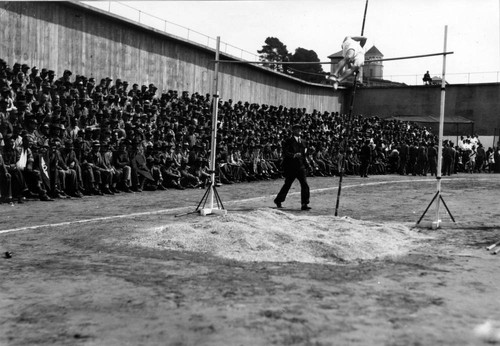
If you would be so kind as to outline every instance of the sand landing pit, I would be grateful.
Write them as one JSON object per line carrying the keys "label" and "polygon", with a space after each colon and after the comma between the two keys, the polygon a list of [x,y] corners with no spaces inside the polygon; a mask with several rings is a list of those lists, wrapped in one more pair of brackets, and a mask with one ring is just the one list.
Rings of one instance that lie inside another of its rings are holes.
{"label": "sand landing pit", "polygon": [[386,224],[356,220],[344,217],[324,216],[310,216],[305,213],[298,215],[273,209],[266,208],[244,213],[233,212],[224,217],[201,217],[175,223],[160,227],[139,230],[131,237],[127,239],[128,245],[183,251],[201,252],[228,259],[249,262],[283,262],[326,263],[337,264],[361,260],[403,255],[416,248],[424,236],[402,224]]}

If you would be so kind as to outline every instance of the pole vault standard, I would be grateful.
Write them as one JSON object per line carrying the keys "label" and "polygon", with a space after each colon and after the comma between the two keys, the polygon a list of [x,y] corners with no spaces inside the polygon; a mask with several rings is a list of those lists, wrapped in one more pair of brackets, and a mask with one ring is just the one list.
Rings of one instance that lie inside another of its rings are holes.
{"label": "pole vault standard", "polygon": [[[214,72],[214,77],[213,90],[214,92],[212,100],[213,104],[212,121],[211,146],[210,157],[210,166],[211,182],[202,199],[199,203],[195,211],[199,211],[201,216],[205,216],[211,214],[226,215],[227,211],[225,210],[219,195],[216,189],[215,184],[216,159],[218,110],[219,94],[219,85],[218,81],[219,67],[220,37],[218,35],[216,43],[215,65]],[[214,205],[214,200],[218,206],[215,209]],[[209,202],[209,207],[205,207],[208,200]]]}
{"label": "pole vault standard", "polygon": [[[438,159],[436,176],[437,182],[437,191],[430,203],[416,224],[419,224],[430,207],[435,200],[436,202],[436,218],[434,222],[432,222],[432,229],[437,229],[440,225],[441,221],[439,217],[440,211],[440,202],[442,202],[451,218],[454,223],[456,221],[447,206],[441,194],[441,185],[442,165],[442,161],[444,122],[445,100],[445,89],[446,83],[445,79],[446,65],[446,55],[443,55],[443,65],[441,87],[440,114],[439,130],[438,147]],[[447,41],[447,26],[445,26],[444,33],[444,51],[446,51]]]}

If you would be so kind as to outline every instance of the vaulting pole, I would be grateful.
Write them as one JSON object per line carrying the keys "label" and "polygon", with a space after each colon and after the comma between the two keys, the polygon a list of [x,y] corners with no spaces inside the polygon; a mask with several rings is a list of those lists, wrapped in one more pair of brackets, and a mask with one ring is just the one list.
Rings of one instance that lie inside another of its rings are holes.
{"label": "vaulting pole", "polygon": [[366,16],[367,12],[368,4],[368,0],[366,0],[364,13],[362,26],[361,35],[362,37],[364,33],[364,32]]}
{"label": "vaulting pole", "polygon": [[[334,216],[338,216],[338,212],[340,201],[342,187],[342,183],[347,152],[347,148],[350,134],[351,130],[351,122],[355,96],[356,92],[357,86],[358,75],[360,71],[359,70],[354,73],[354,81],[350,105],[346,127],[345,135],[343,139],[344,143],[342,150],[343,151],[341,160],[339,176],[339,184],[337,192],[337,196],[335,208]],[[364,33],[365,22],[368,5],[368,0],[366,0],[365,8],[362,26],[361,33],[361,37]]]}

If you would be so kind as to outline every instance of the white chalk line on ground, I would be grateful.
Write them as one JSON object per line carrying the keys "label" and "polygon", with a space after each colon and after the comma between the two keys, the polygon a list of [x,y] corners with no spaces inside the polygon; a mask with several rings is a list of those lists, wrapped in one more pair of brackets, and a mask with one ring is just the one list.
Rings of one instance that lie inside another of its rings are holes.
{"label": "white chalk line on ground", "polygon": [[[166,213],[180,212],[193,207],[177,207],[179,208],[162,209],[160,210],[134,213],[101,217],[57,223],[29,226],[4,230],[0,230],[0,234],[10,233],[28,230],[34,230],[47,227],[56,227],[67,226],[77,224],[101,221],[107,221],[115,219],[122,219],[132,217],[142,216]],[[357,187],[381,185],[395,183],[422,182],[432,182],[435,180],[423,179],[418,179],[416,180],[396,180],[372,182],[350,185],[342,186],[343,189]],[[267,199],[271,196],[261,196],[259,197],[255,197],[224,202],[227,204],[236,204]],[[323,192],[338,189],[338,185],[333,187],[322,188],[311,190],[311,193]],[[292,195],[300,194],[300,191],[287,194]],[[466,178],[455,178],[452,180],[466,180]]]}

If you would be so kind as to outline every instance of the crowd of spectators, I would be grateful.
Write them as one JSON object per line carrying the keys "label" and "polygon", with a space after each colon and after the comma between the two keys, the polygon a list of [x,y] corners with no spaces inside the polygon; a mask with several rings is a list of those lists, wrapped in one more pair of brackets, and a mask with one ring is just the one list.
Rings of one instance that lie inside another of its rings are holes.
{"label": "crowd of spectators", "polygon": [[[53,71],[16,63],[11,67],[0,58],[0,201],[22,203],[28,199],[51,201],[57,198],[80,198],[84,196],[173,189],[202,188],[211,184],[210,156],[212,105],[214,99],[211,95],[172,90],[160,92],[154,84],[139,86],[120,79],[103,78],[99,81],[66,71],[58,79]],[[419,175],[436,174],[437,138],[424,127],[393,120],[355,115],[351,119],[336,112],[308,112],[304,109],[219,99],[218,127],[215,173],[216,184],[229,184],[282,177],[281,162],[281,143],[290,133],[292,124],[301,124],[308,149],[307,156],[309,176],[330,176],[344,174],[368,175],[393,173]],[[500,171],[499,149],[484,151],[480,143],[468,137],[459,146],[447,141],[443,150],[443,175],[463,171]]]}

